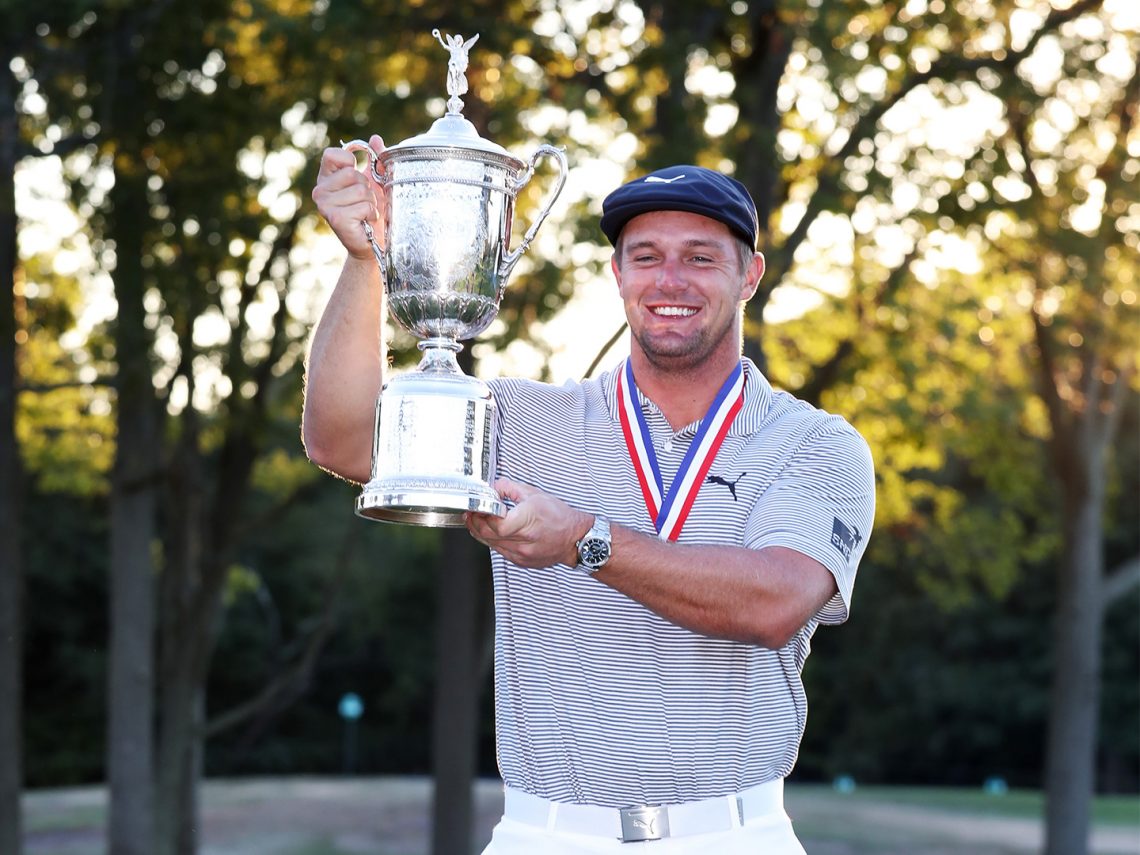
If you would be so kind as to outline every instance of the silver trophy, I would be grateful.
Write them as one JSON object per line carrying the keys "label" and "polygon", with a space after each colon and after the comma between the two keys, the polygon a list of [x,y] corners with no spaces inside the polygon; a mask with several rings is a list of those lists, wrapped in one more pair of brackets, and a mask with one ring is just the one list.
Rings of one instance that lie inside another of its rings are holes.
{"label": "silver trophy", "polygon": [[[504,515],[506,508],[490,483],[495,473],[494,423],[496,407],[488,385],[463,373],[456,360],[461,341],[479,335],[495,319],[510,272],[529,246],[565,183],[568,165],[561,149],[541,144],[527,162],[482,137],[462,114],[469,51],[479,35],[465,41],[460,35],[444,36],[436,29],[432,34],[449,53],[447,113],[425,133],[396,144],[378,155],[361,139],[342,144],[345,149],[367,153],[373,178],[386,190],[382,240],[378,241],[367,221],[363,224],[381,269],[390,313],[397,323],[417,337],[423,356],[416,370],[391,377],[377,400],[371,478],[356,501],[356,513],[370,519],[430,526],[463,526],[465,511]],[[541,210],[515,250],[510,249],[515,196],[530,180],[540,157],[555,158],[559,175]]]}

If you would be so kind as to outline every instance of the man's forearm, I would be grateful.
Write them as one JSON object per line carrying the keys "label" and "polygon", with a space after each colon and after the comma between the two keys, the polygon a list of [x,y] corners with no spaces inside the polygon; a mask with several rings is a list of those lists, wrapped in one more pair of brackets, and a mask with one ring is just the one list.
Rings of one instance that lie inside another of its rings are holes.
{"label": "man's forearm", "polygon": [[836,592],[836,584],[830,572],[820,562],[785,547],[770,547],[760,550],[720,545],[684,545],[668,543],[622,526],[613,526],[613,556],[595,578],[631,597],[667,620],[704,635],[735,640],[771,648],[783,647]]}
{"label": "man's forearm", "polygon": [[[635,600],[669,621],[703,635],[740,641],[774,649],[784,646],[837,592],[836,580],[823,564],[792,549],[775,546],[757,550],[739,546],[671,543],[611,522],[612,549],[610,558],[593,577]],[[471,513],[466,523],[473,536],[519,566],[538,569],[577,561],[577,543],[591,526],[594,515],[572,507],[559,498],[521,482],[500,478],[494,483],[501,496],[515,504],[503,518]]]}
{"label": "man's forearm", "polygon": [[303,438],[308,456],[321,466],[354,481],[364,482],[369,476],[375,402],[382,384],[386,353],[383,338],[384,299],[379,270],[374,259],[360,259],[349,256],[313,336],[307,363],[303,420]]}

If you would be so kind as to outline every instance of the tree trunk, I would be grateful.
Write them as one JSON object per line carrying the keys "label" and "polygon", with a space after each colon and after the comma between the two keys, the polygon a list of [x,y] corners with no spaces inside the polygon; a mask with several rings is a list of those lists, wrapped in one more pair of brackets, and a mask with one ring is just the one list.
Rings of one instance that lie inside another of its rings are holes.
{"label": "tree trunk", "polygon": [[110,855],[154,855],[153,801],[154,569],[152,550],[155,540],[158,465],[156,403],[151,373],[150,340],[144,306],[143,235],[147,214],[145,176],[119,170],[111,197],[117,262],[114,277],[118,314],[115,324],[117,415],[117,438],[111,490],[109,695],[107,763],[110,795],[108,838]]}
{"label": "tree trunk", "polygon": [[197,850],[197,785],[201,763],[204,726],[201,715],[204,706],[200,684],[186,673],[185,667],[179,667],[172,671],[164,668],[162,675],[161,709],[163,713],[156,755],[158,759],[157,794],[156,802],[157,844],[154,855],[193,855]]}
{"label": "tree trunk", "polygon": [[1095,754],[1100,694],[1103,571],[1102,534],[1104,506],[1104,448],[1094,448],[1077,455],[1088,488],[1066,485],[1064,557],[1059,572],[1054,632],[1054,672],[1046,750],[1046,855],[1088,855],[1092,797],[1095,789]]}
{"label": "tree trunk", "polygon": [[110,553],[111,557],[108,738],[107,761],[110,796],[108,838],[110,855],[149,855],[153,850],[153,800],[152,777],[154,578],[152,551],[155,532],[157,451],[153,385],[151,378],[149,336],[145,324],[142,232],[147,208],[145,189],[140,176],[118,173],[112,196],[117,262],[114,279],[119,312],[115,323],[117,415],[116,455],[112,475]]}
{"label": "tree trunk", "polygon": [[[198,789],[203,763],[205,735],[205,675],[209,654],[202,646],[210,647],[213,631],[206,628],[196,628],[190,609],[182,609],[175,615],[169,615],[170,622],[181,629],[164,629],[162,664],[160,672],[160,722],[156,755],[158,764],[156,804],[157,844],[154,855],[195,855],[198,845]],[[178,577],[179,571],[175,570],[169,575]],[[164,623],[169,614],[164,611]]]}
{"label": "tree trunk", "polygon": [[[748,12],[751,52],[743,57],[736,57],[733,66],[741,126],[749,128],[751,132],[747,137],[737,140],[732,152],[737,164],[736,177],[748,187],[757,207],[760,249],[774,261],[771,224],[780,184],[780,167],[776,156],[776,137],[780,127],[781,117],[777,96],[780,82],[791,51],[793,37],[789,27],[776,13],[775,2],[766,1],[749,3]],[[763,343],[764,308],[778,280],[762,277],[760,288],[744,308],[750,331],[744,338],[743,352],[765,374],[768,368]]]}
{"label": "tree trunk", "polygon": [[777,134],[780,128],[781,114],[777,97],[780,83],[791,52],[793,36],[788,25],[779,18],[773,2],[752,2],[748,7],[750,53],[734,57],[732,70],[735,81],[740,125],[749,129],[748,136],[737,141],[731,152],[737,164],[736,177],[748,187],[756,204],[761,242],[767,243],[781,179],[779,162],[775,155]]}
{"label": "tree trunk", "polygon": [[16,335],[19,328],[16,291],[17,235],[14,182],[18,135],[13,76],[0,74],[0,292],[5,294],[0,311],[0,723],[0,803],[0,855],[18,855],[22,850],[21,794],[23,782],[22,736],[22,637],[23,571],[20,518],[21,500],[21,468],[15,428],[17,393]]}
{"label": "tree trunk", "polygon": [[[159,855],[194,855],[198,846],[198,786],[202,773],[206,733],[206,684],[221,615],[225,583],[233,557],[237,525],[250,486],[254,460],[261,449],[269,386],[268,376],[275,356],[272,351],[257,371],[258,394],[247,403],[230,401],[223,444],[218,457],[215,480],[210,482],[204,468],[197,417],[193,408],[186,408],[181,417],[180,439],[169,475],[167,561],[161,592],[162,613],[158,763],[158,791]],[[237,386],[240,382],[241,344],[236,345],[228,373]],[[183,353],[192,348],[192,341],[183,341]],[[275,323],[284,324],[284,313],[277,313]],[[187,375],[192,394],[194,376]]]}
{"label": "tree trunk", "polygon": [[[479,703],[483,672],[483,638],[488,628],[482,618],[484,601],[490,599],[489,568],[485,549],[463,529],[445,529],[442,534],[442,547],[436,580],[435,686],[433,710],[432,760],[434,783],[432,814],[432,855],[470,855],[473,830],[473,786],[477,763]],[[470,374],[475,364],[469,347],[459,354],[460,366]]]}
{"label": "tree trunk", "polygon": [[195,833],[197,810],[196,790],[201,757],[203,699],[201,686],[196,677],[194,647],[201,642],[196,639],[209,628],[194,625],[194,603],[200,589],[200,572],[202,561],[203,478],[197,445],[198,429],[196,415],[190,407],[182,416],[182,429],[170,473],[168,500],[171,512],[165,552],[166,564],[161,590],[160,674],[157,795],[158,855],[194,854],[197,844]]}
{"label": "tree trunk", "polygon": [[477,760],[477,748],[480,650],[477,640],[480,583],[479,574],[488,572],[477,544],[464,529],[450,529],[443,533],[440,565],[437,570],[435,680],[432,751],[434,781],[432,855],[469,855],[472,840],[473,798],[472,788]]}
{"label": "tree trunk", "polygon": [[[153,570],[150,553],[153,537],[154,498],[150,488],[126,488],[120,485],[114,490],[111,515],[111,633],[109,667],[109,724],[107,758],[110,793],[109,844],[110,855],[151,855],[154,846],[152,768],[153,748]],[[119,443],[125,443],[133,431],[125,431],[120,418]]]}
{"label": "tree trunk", "polygon": [[204,754],[204,701],[200,686],[190,685],[194,681],[181,679],[173,692],[163,692],[164,706],[173,705],[174,715],[166,716],[161,732],[157,754],[160,764],[157,786],[156,822],[158,827],[158,843],[155,855],[194,855],[198,847],[198,790]]}

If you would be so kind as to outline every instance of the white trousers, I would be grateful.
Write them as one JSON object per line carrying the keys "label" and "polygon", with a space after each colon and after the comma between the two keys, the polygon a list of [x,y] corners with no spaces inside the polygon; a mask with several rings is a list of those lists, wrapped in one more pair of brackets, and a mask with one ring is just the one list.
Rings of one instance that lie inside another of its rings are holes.
{"label": "white trousers", "polygon": [[520,821],[507,814],[495,828],[491,842],[483,851],[483,855],[633,855],[638,852],[644,855],[807,855],[793,832],[791,821],[780,804],[774,809],[728,830],[693,834],[636,842],[623,842],[615,837],[601,835],[550,830],[537,823]]}

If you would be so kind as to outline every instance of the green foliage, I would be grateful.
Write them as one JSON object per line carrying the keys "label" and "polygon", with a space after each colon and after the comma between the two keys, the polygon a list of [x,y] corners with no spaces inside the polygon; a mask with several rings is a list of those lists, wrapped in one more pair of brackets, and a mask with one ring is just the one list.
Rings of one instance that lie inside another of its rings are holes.
{"label": "green foliage", "polygon": [[827,780],[840,773],[851,774],[861,782],[951,783],[977,787],[989,775],[1002,775],[1014,786],[1036,786],[1047,702],[1049,585],[1040,572],[1024,575],[1000,601],[977,591],[970,600],[949,611],[936,590],[929,593],[904,562],[887,567],[874,562],[861,568],[851,622],[840,630],[821,630],[813,643],[813,654],[804,673],[811,704],[811,718],[796,775]]}
{"label": "green foliage", "polygon": [[[427,764],[436,532],[363,524],[349,514],[355,490],[320,474],[302,458],[297,429],[305,337],[334,270],[314,272],[326,234],[308,198],[320,152],[328,142],[381,132],[391,144],[424,130],[443,109],[445,58],[430,29],[478,33],[465,112],[484,135],[525,156],[541,141],[566,146],[573,167],[601,159],[623,173],[683,160],[734,169],[758,198],[770,273],[748,313],[748,336],[775,382],[850,418],[871,443],[879,476],[878,519],[849,627],[820,631],[807,672],[812,709],[800,774],[975,785],[987,773],[1035,783],[1046,710],[1047,629],[1062,523],[1042,450],[1055,431],[1041,388],[1034,314],[1056,346],[1054,375],[1075,404],[1091,378],[1125,376],[1137,326],[1135,131],[1126,136],[1128,80],[1100,68],[1119,40],[1136,56],[1136,33],[1113,33],[1095,8],[1080,26],[1056,26],[1053,77],[1004,60],[1025,37],[1011,31],[1020,3],[613,3],[580,20],[552,3],[467,3],[460,18],[444,4],[275,0],[186,4],[68,0],[37,5],[4,0],[13,76],[22,88],[21,134],[27,151],[59,155],[84,238],[62,239],[61,251],[90,249],[91,262],[70,273],[47,253],[24,259],[19,433],[29,484],[29,774],[32,785],[92,780],[100,776],[105,626],[106,477],[113,451],[114,318],[90,330],[79,321],[93,286],[132,260],[140,262],[156,409],[163,414],[163,580],[172,578],[186,543],[210,554],[225,582],[207,701],[212,718],[247,700],[300,659],[331,613],[337,626],[297,704],[274,704],[210,744],[210,772],[336,771],[343,760],[336,700],[349,689],[362,694],[361,771],[422,771]],[[486,348],[529,337],[605,262],[595,218],[602,187],[573,186],[563,220],[552,218],[512,280]],[[1101,768],[1115,788],[1137,786],[1136,603],[1120,603],[1107,620]],[[1138,553],[1136,443],[1114,447],[1105,537],[1110,566]],[[807,315],[775,325],[762,312],[793,291],[813,298]],[[551,175],[544,166],[518,199],[517,224],[531,221]],[[114,210],[109,193],[114,180],[145,188],[140,211]],[[1124,395],[1122,437],[1137,436],[1136,395]],[[979,131],[967,145],[946,131],[973,122]],[[396,337],[397,357],[415,353],[410,338]]]}
{"label": "green foliage", "polygon": [[251,479],[252,485],[257,489],[271,495],[283,496],[296,492],[320,476],[314,467],[305,459],[282,447],[278,447],[271,450],[257,460]]}
{"label": "green foliage", "polygon": [[27,494],[24,505],[28,528],[24,539],[26,575],[25,648],[28,656],[25,671],[25,768],[29,788],[101,781],[104,758],[106,664],[104,654],[108,629],[106,603],[106,497],[43,492],[37,489]]}
{"label": "green foliage", "polygon": [[229,569],[222,601],[226,607],[231,607],[238,598],[247,595],[255,595],[263,591],[261,580],[257,573],[249,567],[234,563]]}
{"label": "green foliage", "polygon": [[[341,486],[324,490],[291,511],[288,520],[247,540],[244,551],[255,583],[229,605],[219,640],[218,659],[227,666],[216,670],[209,691],[212,717],[251,697],[298,655],[314,628],[314,616],[331,607],[339,628],[330,638],[303,702],[291,710],[273,709],[211,742],[207,769],[218,774],[245,772],[339,771],[343,764],[343,726],[337,715],[338,700],[348,690],[361,695],[365,711],[359,726],[359,770],[419,771],[426,767],[433,645],[432,617],[438,533],[432,530],[373,525],[350,514],[354,491]],[[343,548],[347,537],[359,540],[348,554]]]}
{"label": "green foliage", "polygon": [[79,379],[99,374],[88,354],[65,347],[60,334],[74,332],[83,299],[76,279],[58,274],[35,258],[25,268],[17,300],[22,328],[16,333],[20,350],[19,369],[23,391],[18,400],[16,430],[25,468],[44,490],[82,496],[107,489],[105,481],[113,453],[111,410],[111,395],[106,387]]}

